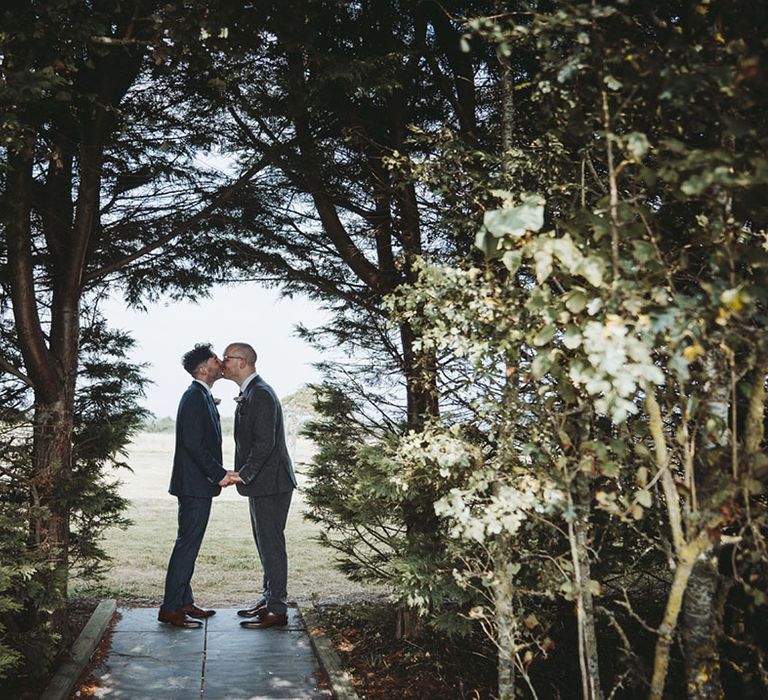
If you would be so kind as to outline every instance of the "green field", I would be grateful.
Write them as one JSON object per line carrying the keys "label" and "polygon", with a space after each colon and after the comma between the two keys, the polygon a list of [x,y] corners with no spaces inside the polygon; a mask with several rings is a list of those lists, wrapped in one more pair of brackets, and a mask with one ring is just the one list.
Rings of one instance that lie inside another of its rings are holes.
{"label": "green field", "polygon": [[[140,433],[129,447],[129,463],[135,472],[122,471],[120,491],[131,503],[127,516],[135,523],[126,530],[114,529],[108,532],[104,544],[107,552],[113,558],[111,571],[97,584],[75,580],[71,584],[71,595],[107,595],[116,597],[123,603],[154,605],[161,601],[166,567],[176,534],[177,500],[167,492],[172,461],[174,437],[172,433]],[[198,560],[192,584],[198,604],[214,606],[238,605],[254,600],[258,595],[262,575],[249,523],[247,500],[230,487],[214,500],[210,521]],[[322,528],[302,518],[305,505],[301,490],[306,481],[302,464],[311,456],[311,444],[300,439],[294,443],[292,452],[298,473],[299,489],[294,495],[286,531],[289,560],[289,597],[293,600],[340,600],[382,594],[383,590],[350,582],[334,568],[334,552],[321,547],[314,539]],[[224,435],[224,466],[232,465],[233,444],[231,436]]]}

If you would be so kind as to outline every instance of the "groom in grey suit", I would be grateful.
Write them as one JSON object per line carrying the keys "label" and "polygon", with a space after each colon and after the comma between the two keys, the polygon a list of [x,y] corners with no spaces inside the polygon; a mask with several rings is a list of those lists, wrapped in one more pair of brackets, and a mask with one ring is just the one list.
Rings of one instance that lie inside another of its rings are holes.
{"label": "groom in grey suit", "polygon": [[235,453],[235,470],[242,482],[237,484],[238,493],[248,497],[251,525],[263,572],[262,598],[251,607],[238,611],[238,615],[249,619],[240,623],[244,628],[258,629],[287,624],[287,557],[284,532],[293,491],[297,484],[290,457],[287,451],[281,403],[273,390],[256,372],[256,352],[250,344],[237,342],[229,345],[223,355],[223,376],[241,386],[234,421]]}

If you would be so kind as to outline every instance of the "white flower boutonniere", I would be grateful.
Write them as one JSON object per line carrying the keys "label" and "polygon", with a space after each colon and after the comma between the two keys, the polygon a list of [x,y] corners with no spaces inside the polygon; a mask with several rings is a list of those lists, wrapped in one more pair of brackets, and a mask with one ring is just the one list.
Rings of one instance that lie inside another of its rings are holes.
{"label": "white flower boutonniere", "polygon": [[221,404],[221,399],[216,397],[214,397],[213,400],[214,404],[217,406]]}
{"label": "white flower boutonniere", "polygon": [[244,398],[243,395],[237,395],[239,396],[235,396],[233,400],[238,404],[243,401]]}

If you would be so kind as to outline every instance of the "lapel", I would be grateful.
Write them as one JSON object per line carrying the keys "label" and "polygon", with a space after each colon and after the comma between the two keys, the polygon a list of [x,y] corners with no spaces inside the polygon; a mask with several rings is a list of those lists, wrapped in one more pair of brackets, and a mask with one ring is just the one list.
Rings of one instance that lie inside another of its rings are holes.
{"label": "lapel", "polygon": [[260,382],[260,378],[258,374],[249,382],[244,391],[241,391],[239,395],[241,398],[236,408],[236,412],[240,411],[243,403],[247,403],[254,390],[257,383]]}
{"label": "lapel", "polygon": [[221,438],[221,429],[219,412],[215,405],[211,392],[197,382],[193,382],[204,395],[207,406],[213,423],[220,438]]}
{"label": "lapel", "polygon": [[240,425],[242,421],[247,421],[248,409],[248,402],[257,384],[261,381],[258,373],[248,384],[245,389],[246,390],[239,393],[240,399],[237,404],[235,411],[235,424],[236,428]]}

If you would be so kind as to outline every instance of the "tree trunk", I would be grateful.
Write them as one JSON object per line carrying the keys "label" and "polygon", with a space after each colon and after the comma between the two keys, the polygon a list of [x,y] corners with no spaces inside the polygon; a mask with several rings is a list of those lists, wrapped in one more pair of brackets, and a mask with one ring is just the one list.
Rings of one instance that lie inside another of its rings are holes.
{"label": "tree trunk", "polygon": [[705,559],[698,559],[693,567],[684,599],[681,630],[684,649],[688,697],[697,700],[711,700],[723,698],[724,694],[720,679],[720,665],[718,647],[718,641],[722,627],[722,605],[718,605],[718,590],[720,579],[715,558],[709,557]]}
{"label": "tree trunk", "polygon": [[407,415],[407,424],[409,429],[420,430],[423,426],[426,417],[437,417],[439,413],[435,363],[433,354],[415,353],[413,347],[417,337],[410,326],[406,324],[400,328],[403,353],[403,371],[406,381]]}
{"label": "tree trunk", "polygon": [[569,539],[577,593],[577,615],[579,655],[582,680],[582,695],[585,700],[601,700],[602,694],[599,673],[599,663],[593,599],[589,586],[591,578],[591,564],[589,559],[588,534],[590,509],[589,502],[590,494],[581,490],[578,495],[579,503],[575,505],[576,516],[568,525]]}
{"label": "tree trunk", "polygon": [[43,575],[45,587],[51,597],[49,604],[54,610],[52,617],[54,629],[62,636],[65,643],[68,626],[66,603],[68,588],[69,514],[71,497],[68,493],[72,466],[72,444],[71,440],[73,427],[72,400],[65,395],[69,392],[62,392],[60,399],[51,403],[37,403],[35,407],[32,458],[35,475],[33,482],[35,491],[39,496],[39,504],[43,510],[37,518],[33,536],[44,560],[53,566]]}
{"label": "tree trunk", "polygon": [[401,604],[397,610],[395,625],[395,639],[411,639],[419,636],[421,628],[419,620],[418,613],[413,609]]}
{"label": "tree trunk", "polygon": [[53,615],[53,629],[65,639],[68,631],[66,605],[68,572],[70,492],[74,398],[78,363],[82,274],[91,239],[98,217],[106,110],[99,106],[98,117],[90,121],[87,142],[80,145],[76,215],[73,223],[71,196],[74,186],[70,157],[52,158],[41,219],[49,226],[43,232],[50,246],[50,288],[41,287],[36,269],[32,195],[35,138],[31,135],[9,154],[8,200],[12,202],[7,220],[8,262],[14,318],[24,364],[35,393],[32,458],[34,502],[40,506],[33,528],[33,545],[39,549],[42,560],[51,567],[41,577]]}
{"label": "tree trunk", "polygon": [[668,596],[665,612],[661,623],[658,629],[658,638],[655,651],[653,672],[650,691],[649,700],[662,700],[669,665],[670,651],[679,616],[692,571],[697,559],[709,546],[709,540],[705,531],[697,539],[682,546],[677,553],[676,564],[673,581]]}
{"label": "tree trunk", "polygon": [[[403,370],[406,380],[407,414],[407,426],[409,430],[422,430],[426,417],[436,416],[438,412],[434,365],[429,358],[414,352],[413,347],[416,337],[409,325],[405,325],[400,327],[403,352]],[[412,501],[403,503],[403,518],[408,535],[407,542],[417,553],[428,547],[436,552],[441,540],[438,535],[439,521],[434,511],[433,503],[427,499],[416,502]],[[418,636],[420,629],[417,611],[402,605],[398,612],[396,635],[398,639]]]}
{"label": "tree trunk", "polygon": [[496,580],[493,591],[495,608],[495,616],[494,620],[498,650],[497,668],[498,696],[499,700],[514,700],[516,679],[515,664],[517,641],[517,624],[514,606],[514,584],[512,578],[506,574],[507,570],[508,558],[511,548],[508,536],[501,534],[499,538],[498,545],[500,554],[494,562],[496,573]]}

